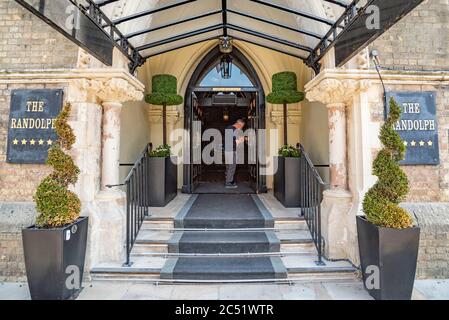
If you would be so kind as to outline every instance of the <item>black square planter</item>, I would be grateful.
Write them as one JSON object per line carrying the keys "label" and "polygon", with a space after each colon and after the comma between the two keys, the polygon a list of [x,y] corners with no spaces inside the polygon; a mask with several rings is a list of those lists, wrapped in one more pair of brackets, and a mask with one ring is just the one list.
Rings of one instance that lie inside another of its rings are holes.
{"label": "black square planter", "polygon": [[40,229],[33,227],[22,230],[22,235],[25,261],[28,284],[32,300],[64,300],[76,298],[81,290],[82,278],[83,277],[88,227],[88,217],[82,217],[76,222],[63,228],[45,229]]}
{"label": "black square planter", "polygon": [[148,206],[155,207],[164,207],[177,196],[177,157],[148,157],[148,163],[147,190]]}
{"label": "black square planter", "polygon": [[286,207],[301,207],[300,194],[300,167],[301,159],[293,157],[275,157],[275,161],[277,161],[278,165],[277,171],[274,176],[274,194],[277,199]]}
{"label": "black square planter", "polygon": [[[360,256],[364,285],[371,296],[378,300],[410,300],[412,295],[415,277],[419,244],[420,232],[420,228],[416,227],[404,229],[398,229],[379,227],[368,221],[365,217],[357,216],[357,227]],[[379,276],[378,282],[379,288],[373,288],[373,284],[376,276]]]}

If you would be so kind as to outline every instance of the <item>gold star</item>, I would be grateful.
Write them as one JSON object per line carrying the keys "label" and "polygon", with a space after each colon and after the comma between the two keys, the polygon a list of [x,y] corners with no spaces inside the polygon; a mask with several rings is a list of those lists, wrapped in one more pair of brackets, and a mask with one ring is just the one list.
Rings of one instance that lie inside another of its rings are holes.
{"label": "gold star", "polygon": [[50,138],[47,142],[47,145],[52,145],[53,143],[53,142]]}
{"label": "gold star", "polygon": [[38,141],[39,145],[43,145],[44,143],[45,142],[41,139]]}
{"label": "gold star", "polygon": [[406,141],[402,142],[404,143],[404,146],[408,146],[408,142]]}
{"label": "gold star", "polygon": [[425,142],[421,140],[419,143],[420,146],[424,146],[425,144]]}
{"label": "gold star", "polygon": [[427,142],[428,146],[432,146],[433,144],[434,143],[430,140]]}
{"label": "gold star", "polygon": [[416,142],[414,140],[412,141],[411,142],[411,146],[416,146]]}
{"label": "gold star", "polygon": [[27,140],[25,139],[24,139],[21,141],[22,145],[26,145],[27,144]]}
{"label": "gold star", "polygon": [[14,139],[13,142],[14,145],[18,145],[18,142],[20,142],[16,139]]}
{"label": "gold star", "polygon": [[33,139],[31,139],[30,142],[31,145],[35,145],[36,141]]}

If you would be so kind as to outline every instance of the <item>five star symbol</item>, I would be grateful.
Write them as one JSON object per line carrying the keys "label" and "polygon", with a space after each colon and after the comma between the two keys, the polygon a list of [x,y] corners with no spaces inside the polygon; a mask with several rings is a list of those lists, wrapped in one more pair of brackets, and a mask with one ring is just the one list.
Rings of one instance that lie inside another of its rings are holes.
{"label": "five star symbol", "polygon": [[42,139],[37,140],[33,138],[29,140],[26,139],[18,140],[16,137],[12,142],[13,145],[27,145],[29,142],[29,145],[33,146],[37,145],[41,146],[45,145],[45,144],[49,146],[53,145],[54,141],[51,139],[49,139],[46,141],[41,138]]}
{"label": "five star symbol", "polygon": [[410,142],[411,146],[416,146],[416,140],[415,142],[414,140]]}
{"label": "five star symbol", "polygon": [[430,140],[427,142],[428,146],[432,146],[433,144],[434,143]]}

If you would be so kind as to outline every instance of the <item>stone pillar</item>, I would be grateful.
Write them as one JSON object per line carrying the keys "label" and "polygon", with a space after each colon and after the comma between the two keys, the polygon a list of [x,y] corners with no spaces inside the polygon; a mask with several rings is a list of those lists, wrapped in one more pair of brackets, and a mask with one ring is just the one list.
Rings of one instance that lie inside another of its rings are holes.
{"label": "stone pillar", "polygon": [[[97,93],[98,98],[102,101],[103,110],[102,127],[102,148],[101,187],[102,191],[107,191],[110,189],[105,186],[120,184],[119,177],[120,137],[121,116],[122,104],[127,101],[138,101],[143,99],[143,93],[137,90],[126,80],[117,78],[113,78],[105,82]],[[115,187],[109,190],[118,190]]]}
{"label": "stone pillar", "polygon": [[[142,101],[144,86],[136,79],[124,72],[117,73],[118,77],[108,77],[107,73],[100,75],[94,79],[83,79],[77,82],[78,87],[86,93],[86,99],[94,101],[98,108],[102,107],[101,130],[101,154],[99,168],[100,176],[97,183],[97,189],[100,189],[93,200],[85,204],[85,211],[89,216],[90,225],[87,260],[90,267],[100,263],[109,262],[119,263],[124,261],[125,252],[124,248],[126,233],[126,211],[125,207],[127,195],[118,188],[106,188],[105,185],[116,185],[122,183],[119,179],[120,137],[121,113],[123,103],[130,101]],[[93,156],[87,153],[84,157],[88,158]],[[87,116],[92,111],[84,110]]]}
{"label": "stone pillar", "polygon": [[121,102],[109,102],[103,102],[102,137],[102,146],[101,189],[106,190],[108,185],[116,185],[120,183],[119,178],[119,168],[120,146],[120,118],[122,106]]}
{"label": "stone pillar", "polygon": [[328,111],[329,131],[329,159],[330,181],[330,187],[332,190],[336,189],[341,190],[347,190],[347,153],[346,130],[346,104],[337,102],[333,103],[327,104]]}
{"label": "stone pillar", "polygon": [[350,247],[357,244],[349,243],[354,237],[350,235],[354,232],[355,220],[355,216],[351,216],[351,210],[353,203],[353,197],[351,192],[348,188],[348,157],[347,153],[348,147],[346,121],[346,110],[352,106],[353,97],[363,89],[366,84],[356,80],[329,78],[325,74],[319,76],[306,85],[306,98],[310,101],[315,101],[320,102],[326,105],[328,110],[329,138],[330,189],[323,192],[323,201],[321,207],[322,233],[325,243],[325,256],[330,259],[345,259],[350,258]]}

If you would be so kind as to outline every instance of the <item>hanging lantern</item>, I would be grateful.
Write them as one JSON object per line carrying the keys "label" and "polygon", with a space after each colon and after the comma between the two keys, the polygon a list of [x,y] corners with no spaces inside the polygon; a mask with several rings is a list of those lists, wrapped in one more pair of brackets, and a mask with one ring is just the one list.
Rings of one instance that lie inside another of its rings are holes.
{"label": "hanging lantern", "polygon": [[220,63],[221,77],[224,79],[229,79],[231,78],[232,68],[232,59],[229,55],[225,54],[221,59]]}

